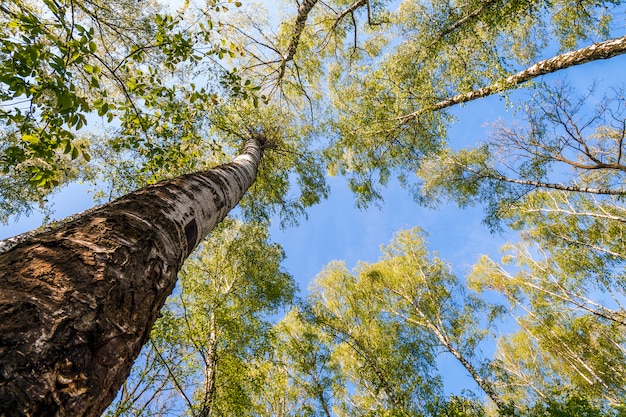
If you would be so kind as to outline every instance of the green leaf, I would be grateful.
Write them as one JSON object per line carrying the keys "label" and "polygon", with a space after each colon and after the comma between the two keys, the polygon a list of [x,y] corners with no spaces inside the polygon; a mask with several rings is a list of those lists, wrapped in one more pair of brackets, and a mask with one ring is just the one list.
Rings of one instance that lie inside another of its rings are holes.
{"label": "green leaf", "polygon": [[40,142],[40,140],[37,136],[30,134],[25,134],[23,135],[22,136],[22,140],[29,143],[36,144]]}
{"label": "green leaf", "polygon": [[101,106],[98,110],[98,114],[99,116],[103,116],[108,112],[109,108],[109,104],[105,102]]}

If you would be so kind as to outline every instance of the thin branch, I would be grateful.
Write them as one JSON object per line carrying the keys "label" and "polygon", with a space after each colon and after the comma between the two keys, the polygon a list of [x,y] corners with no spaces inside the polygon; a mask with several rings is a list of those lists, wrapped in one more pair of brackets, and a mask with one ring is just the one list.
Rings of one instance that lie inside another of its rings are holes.
{"label": "thin branch", "polygon": [[447,35],[453,32],[467,22],[472,19],[479,16],[481,14],[486,10],[488,10],[492,5],[499,0],[490,0],[485,2],[482,6],[476,9],[472,12],[468,14],[443,30],[439,35],[439,41]]}
{"label": "thin branch", "polygon": [[117,83],[122,92],[130,104],[136,116],[140,126],[144,134],[148,137],[148,131],[143,120],[142,121],[141,115],[124,82],[115,71],[115,70],[108,65],[103,59],[93,52],[91,55],[105,67],[113,77]]}
{"label": "thin branch", "polygon": [[[544,287],[542,287],[532,282],[522,281],[521,285],[529,287],[565,302],[570,303],[591,314],[622,325],[626,325],[626,320],[620,317],[623,313],[612,310],[581,295],[574,294],[570,292],[558,283],[555,283],[564,295],[559,294]],[[582,299],[580,301],[576,299],[576,298]]]}
{"label": "thin branch", "polygon": [[[320,44],[320,50],[324,49],[326,45],[330,42],[330,38],[336,29],[346,16],[351,15],[355,29],[355,37],[356,35],[356,26],[354,16],[354,12],[362,6],[367,5],[368,23],[371,27],[373,24],[371,17],[371,10],[369,0],[358,0],[340,13],[338,13],[334,20],[333,24],[327,33],[324,39]],[[356,40],[355,43],[356,46]]]}
{"label": "thin branch", "polygon": [[614,190],[610,189],[604,189],[589,187],[573,186],[556,183],[549,183],[538,181],[523,179],[515,179],[496,174],[488,173],[482,173],[465,166],[464,167],[466,170],[482,176],[482,177],[515,184],[528,185],[539,188],[556,189],[554,190],[603,195],[626,195],[626,189],[618,189]]}
{"label": "thin branch", "polygon": [[162,362],[175,385],[177,389],[186,402],[190,410],[193,409],[193,404],[192,402],[185,393],[177,378],[174,374],[169,364],[162,355],[158,348],[152,339],[149,340],[151,344],[160,361]]}

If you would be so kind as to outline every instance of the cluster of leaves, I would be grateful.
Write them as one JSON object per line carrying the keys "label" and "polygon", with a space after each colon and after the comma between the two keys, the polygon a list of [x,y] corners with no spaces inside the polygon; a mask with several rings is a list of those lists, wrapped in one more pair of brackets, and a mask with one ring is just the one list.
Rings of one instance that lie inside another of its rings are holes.
{"label": "cluster of leaves", "polygon": [[[213,22],[224,6],[215,5],[198,10],[187,5],[172,14],[160,3],[122,0],[106,3],[98,1],[38,1],[20,0],[0,7],[1,44],[0,49],[0,118],[2,183],[8,183],[0,195],[4,219],[23,211],[59,186],[77,178],[81,170],[87,170],[87,177],[95,178],[100,170],[110,174],[110,165],[103,163],[102,154],[108,155],[114,164],[132,160],[134,168],[149,181],[198,169],[199,163],[206,154],[207,143],[217,142],[206,135],[207,114],[219,101],[219,95],[252,96],[256,91],[249,81],[228,77],[219,61],[242,52],[222,37]],[[22,197],[12,200],[8,191],[11,187],[25,190]],[[132,188],[144,184],[145,179],[126,185]]]}

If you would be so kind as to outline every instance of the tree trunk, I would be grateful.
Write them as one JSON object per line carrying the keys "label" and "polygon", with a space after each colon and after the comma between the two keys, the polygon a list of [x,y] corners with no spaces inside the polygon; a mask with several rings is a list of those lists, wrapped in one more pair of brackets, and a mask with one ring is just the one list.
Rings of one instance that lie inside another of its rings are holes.
{"label": "tree trunk", "polygon": [[281,82],[286,70],[286,64],[290,61],[292,61],[297,51],[301,36],[306,26],[306,21],[310,12],[316,4],[318,0],[304,0],[299,6],[294,28],[289,45],[287,54],[282,57],[280,64],[278,78],[278,82]]}
{"label": "tree trunk", "polygon": [[426,112],[442,110],[453,106],[489,96],[493,94],[511,89],[542,75],[553,73],[564,69],[594,61],[612,58],[626,53],[626,36],[617,38],[593,44],[583,48],[558,55],[548,59],[540,61],[529,67],[517,73],[510,76],[501,82],[465,93],[461,93],[420,109],[412,113],[396,118],[403,124],[414,120]]}
{"label": "tree trunk", "polygon": [[143,188],[67,222],[56,229],[35,235],[0,255],[0,416],[99,416],[110,403],[129,374],[134,360],[138,355],[166,298],[173,291],[181,265],[195,247],[238,202],[255,179],[265,142],[261,135],[247,141],[244,151],[233,162],[207,171],[186,175]]}
{"label": "tree trunk", "polygon": [[206,353],[202,352],[205,369],[204,370],[205,378],[203,383],[204,393],[202,401],[202,408],[197,417],[210,417],[212,414],[213,405],[215,394],[216,384],[215,386],[216,379],[218,359],[217,349],[218,345],[217,334],[217,327],[215,311],[215,304],[213,304],[210,314],[210,333],[206,349]]}

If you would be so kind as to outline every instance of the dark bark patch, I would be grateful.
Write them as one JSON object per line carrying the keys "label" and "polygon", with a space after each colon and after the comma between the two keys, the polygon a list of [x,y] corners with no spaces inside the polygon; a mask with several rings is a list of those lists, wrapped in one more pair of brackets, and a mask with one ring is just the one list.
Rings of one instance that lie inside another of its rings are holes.
{"label": "dark bark patch", "polygon": [[215,206],[217,211],[221,211],[226,205],[226,195],[228,187],[223,177],[216,172],[212,171],[205,171],[198,174],[198,180],[202,181],[203,185],[202,189],[203,188],[211,192]]}
{"label": "dark bark patch", "polygon": [[186,226],[185,224],[184,230],[187,242],[187,257],[192,252],[196,245],[198,237],[198,230],[196,221],[193,218]]}

